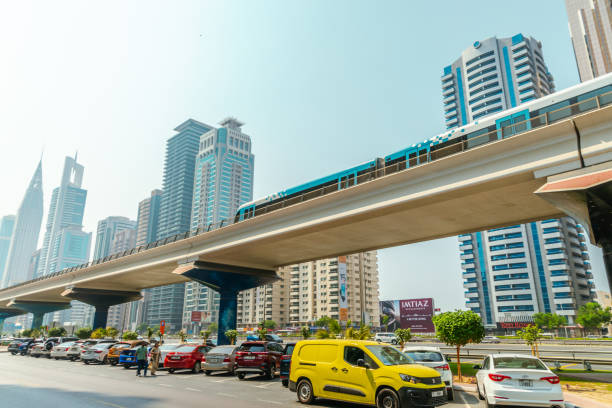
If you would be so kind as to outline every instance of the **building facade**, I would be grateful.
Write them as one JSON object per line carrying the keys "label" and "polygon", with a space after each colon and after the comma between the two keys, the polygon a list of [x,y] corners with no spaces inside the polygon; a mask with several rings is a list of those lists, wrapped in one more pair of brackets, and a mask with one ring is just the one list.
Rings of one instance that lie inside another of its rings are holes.
{"label": "building facade", "polygon": [[554,81],[544,61],[541,43],[533,38],[518,34],[510,38],[498,39],[494,37],[481,41],[476,41],[473,45],[462,52],[461,56],[450,65],[444,67],[441,79],[445,121],[447,129],[459,127],[490,114],[517,106],[522,103],[554,92]]}
{"label": "building facade", "polygon": [[[190,230],[191,218],[191,210],[193,203],[193,192],[196,158],[199,150],[200,136],[212,129],[213,127],[189,118],[174,129],[178,133],[167,140],[163,180],[163,191],[160,204],[158,229],[156,239],[162,239],[180,233],[184,233]],[[175,332],[181,329],[182,322],[185,287],[184,283],[153,288],[146,291],[145,296],[145,312],[144,321],[151,326],[158,326],[161,320],[165,320],[167,333]]]}
{"label": "building facade", "polygon": [[[609,292],[601,291],[596,291],[596,300],[604,309],[609,308],[607,307],[612,308],[612,296]],[[608,335],[612,334],[612,323],[608,324],[610,325],[605,326],[605,329],[607,329],[607,333]]]}
{"label": "building facade", "polygon": [[146,245],[147,244],[156,241],[158,233],[158,229],[160,205],[162,194],[162,190],[156,189],[151,192],[151,196],[139,202],[138,208],[137,225],[136,246]]}
{"label": "building facade", "polygon": [[0,288],[3,281],[3,277],[5,272],[5,268],[9,250],[14,228],[16,217],[13,215],[8,215],[3,217],[0,221]]}
{"label": "building facade", "polygon": [[581,83],[612,71],[612,4],[607,0],[565,0],[568,17],[569,30]]}
{"label": "building facade", "polygon": [[21,203],[16,216],[13,232],[5,266],[4,280],[1,283],[0,287],[8,287],[26,280],[31,257],[37,246],[42,223],[43,209],[42,168],[42,163],[39,162]]}
{"label": "building facade", "polygon": [[130,220],[129,218],[120,216],[111,216],[99,221],[97,227],[96,241],[93,259],[100,259],[117,252],[112,247],[117,234],[121,231],[126,230],[135,230],[136,226],[136,221]]}
{"label": "building facade", "polygon": [[481,316],[486,327],[490,329],[517,328],[516,323],[530,323],[534,313],[554,313],[565,316],[570,324],[574,324],[578,307],[594,300],[594,287],[584,229],[571,218],[567,217],[489,230],[459,236],[466,301],[466,306]]}
{"label": "building facade", "polygon": [[[201,135],[196,159],[191,222],[192,230],[225,220],[232,220],[240,205],[252,200],[253,192],[254,156],[251,150],[252,146],[251,137],[241,131],[242,123],[234,118],[227,118],[220,122],[221,128],[213,129]],[[183,326],[186,330],[198,332],[199,327],[218,320],[219,294],[196,282],[187,282],[185,286],[185,300],[183,312]],[[191,322],[192,312],[202,312],[202,322]]]}

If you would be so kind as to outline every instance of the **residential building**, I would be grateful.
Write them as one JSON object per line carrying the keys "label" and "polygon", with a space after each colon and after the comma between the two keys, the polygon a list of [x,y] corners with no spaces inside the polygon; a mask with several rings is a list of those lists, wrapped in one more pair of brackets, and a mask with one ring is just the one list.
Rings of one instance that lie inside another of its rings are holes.
{"label": "residential building", "polygon": [[239,293],[237,304],[237,328],[252,329],[256,328],[259,323],[265,320],[272,320],[277,323],[280,327],[286,327],[290,325],[289,314],[290,288],[290,268],[281,268],[276,272],[280,279],[274,283],[243,291]]}
{"label": "residential building", "polygon": [[42,162],[40,161],[29,184],[16,216],[13,232],[5,266],[5,272],[0,287],[4,287],[11,286],[26,280],[31,256],[36,249],[42,222],[43,210],[42,169]]}
{"label": "residential building", "polygon": [[514,107],[522,103],[554,92],[554,81],[544,61],[541,43],[533,38],[518,34],[510,38],[489,38],[482,41],[476,41],[473,45],[462,52],[461,56],[450,65],[445,67],[441,78],[445,120],[447,129],[459,127],[490,114]]}
{"label": "residential building", "polygon": [[[612,297],[610,293],[609,292],[601,291],[596,291],[596,300],[604,309],[610,307],[608,308],[612,308]],[[608,335],[612,334],[612,322],[604,328],[608,329],[606,330]]]}
{"label": "residential building", "polygon": [[589,80],[612,71],[612,3],[607,0],[565,0],[568,17],[568,26],[581,82]]}
{"label": "residential building", "polygon": [[[227,118],[220,122],[221,128],[210,130],[201,135],[195,165],[195,177],[193,185],[193,202],[191,214],[191,229],[193,230],[226,220],[232,222],[239,206],[252,200],[253,194],[254,156],[251,150],[252,144],[250,136],[242,132],[243,123],[234,118]],[[219,294],[195,282],[187,282],[185,286],[185,298],[182,326],[188,330],[197,330],[204,324],[218,320]],[[207,320],[192,324],[191,317],[193,311],[202,312]]]}
{"label": "residential building", "polygon": [[8,215],[3,217],[0,221],[0,285],[3,281],[3,277],[6,263],[8,256],[9,249],[14,228],[15,221],[16,217],[13,215]]}
{"label": "residential building", "polygon": [[138,206],[137,231],[136,242],[135,244],[137,247],[143,245],[156,241],[158,228],[160,204],[162,195],[162,190],[156,189],[151,192],[151,196],[141,201]]}
{"label": "residential building", "polygon": [[[87,193],[82,187],[84,167],[78,163],[76,158],[66,157],[60,186],[53,190],[47,221],[45,234],[38,264],[37,276],[43,276],[74,266],[88,262],[90,256],[91,238],[91,233],[84,233],[82,224]],[[83,326],[90,325],[93,318],[94,307],[73,300],[71,309],[47,315],[46,320],[47,324],[52,321],[62,324],[69,322],[73,324]],[[28,266],[30,263],[33,250],[29,255]]]}
{"label": "residential building", "polygon": [[[189,119],[173,129],[178,132],[167,141],[164,167],[163,186],[159,214],[159,223],[156,239],[162,239],[180,233],[184,233],[190,230],[192,202],[193,198],[196,157],[199,151],[200,137],[214,127]],[[175,332],[181,329],[185,288],[184,283],[153,288],[146,291],[145,298],[145,314],[144,321],[151,326],[158,326],[161,320],[165,320],[167,333]]]}
{"label": "residential building", "polygon": [[112,254],[116,253],[111,250],[117,233],[124,230],[135,230],[136,226],[136,221],[130,220],[129,218],[120,216],[111,216],[99,221],[97,227],[96,241],[93,259],[100,259]]}

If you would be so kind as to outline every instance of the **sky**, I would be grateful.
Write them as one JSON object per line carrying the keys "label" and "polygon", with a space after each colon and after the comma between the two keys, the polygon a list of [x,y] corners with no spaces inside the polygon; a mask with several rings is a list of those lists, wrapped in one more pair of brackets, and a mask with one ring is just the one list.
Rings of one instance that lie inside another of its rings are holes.
{"label": "sky", "polygon": [[[494,36],[531,35],[543,43],[544,58],[559,90],[579,82],[567,26],[567,17],[562,0],[496,2],[471,0],[430,2],[337,0],[333,1],[104,1],[0,2],[0,190],[0,216],[15,213],[42,153],[46,219],[52,189],[59,185],[64,157],[78,152],[79,162],[85,166],[84,187],[88,192],[84,223],[86,231],[95,231],[98,220],[117,214],[136,219],[138,203],[161,185],[166,140],[175,133],[172,129],[190,117],[212,125],[231,115],[246,123],[242,130],[252,137],[255,160],[254,194],[256,198],[393,152],[444,131],[440,81],[441,71],[477,40]],[[457,238],[449,238],[379,251],[380,299],[432,297],[443,310],[465,307]],[[590,247],[596,287],[608,290],[600,249]]]}

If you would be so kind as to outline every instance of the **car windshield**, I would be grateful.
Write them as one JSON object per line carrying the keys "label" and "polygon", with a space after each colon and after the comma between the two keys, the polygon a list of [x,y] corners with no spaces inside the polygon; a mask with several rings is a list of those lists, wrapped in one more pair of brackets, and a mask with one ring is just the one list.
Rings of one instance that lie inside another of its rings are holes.
{"label": "car windshield", "polygon": [[440,353],[435,351],[417,350],[413,350],[411,351],[404,351],[404,355],[405,354],[411,357],[414,361],[419,362],[434,362],[443,361],[443,357]]}
{"label": "car windshield", "polygon": [[401,352],[395,348],[390,346],[381,346],[378,345],[374,346],[365,346],[371,352],[385,365],[394,365],[413,364],[414,362],[412,358]]}
{"label": "car windshield", "polygon": [[265,352],[265,346],[261,344],[244,344],[240,346],[239,351],[262,352]]}
{"label": "car windshield", "polygon": [[90,348],[93,349],[105,349],[109,347],[111,345],[109,344],[100,344],[96,345]]}
{"label": "car windshield", "polygon": [[548,370],[546,366],[539,360],[534,358],[522,357],[493,357],[494,365],[495,370],[499,368],[518,369]]}
{"label": "car windshield", "polygon": [[160,345],[160,350],[163,351],[169,351],[174,350],[179,346],[177,345],[162,345],[161,347]]}
{"label": "car windshield", "polygon": [[235,348],[236,347],[230,346],[221,346],[213,348],[209,351],[209,354],[213,353],[218,354],[231,354]]}
{"label": "car windshield", "polygon": [[188,353],[193,352],[196,348],[196,346],[190,345],[181,345],[174,350],[177,352]]}
{"label": "car windshield", "polygon": [[62,343],[58,346],[63,347],[69,347],[73,345],[75,343],[73,342],[65,342],[67,343]]}

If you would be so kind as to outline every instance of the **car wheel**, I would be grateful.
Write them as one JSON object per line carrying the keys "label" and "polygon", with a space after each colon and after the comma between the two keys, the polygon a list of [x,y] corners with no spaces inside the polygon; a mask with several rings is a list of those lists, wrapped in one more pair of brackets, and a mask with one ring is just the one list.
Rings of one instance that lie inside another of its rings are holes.
{"label": "car wheel", "polygon": [[284,387],[288,387],[288,383],[289,383],[288,379],[284,379],[282,380],[282,384]]}
{"label": "car wheel", "polygon": [[478,383],[476,384],[477,388],[477,393],[479,400],[483,400],[485,399],[482,395],[479,388]]}
{"label": "car wheel", "polygon": [[454,392],[452,388],[451,388],[447,390],[447,400],[449,401],[453,401],[454,399]]}
{"label": "car wheel", "polygon": [[239,380],[244,380],[245,376],[245,373],[238,373],[237,376]]}
{"label": "car wheel", "polygon": [[399,408],[399,398],[396,393],[392,390],[388,388],[384,388],[377,394],[376,399],[376,408]]}
{"label": "car wheel", "polygon": [[103,366],[104,365],[108,364],[108,360],[107,356],[105,356],[102,361]]}
{"label": "car wheel", "polygon": [[113,360],[110,362],[111,366],[116,366],[118,362],[114,360]]}
{"label": "car wheel", "polygon": [[82,361],[87,365],[89,365],[89,361],[87,360]]}
{"label": "car wheel", "polygon": [[16,355],[18,353],[13,351],[11,353],[12,355]]}
{"label": "car wheel", "polygon": [[312,403],[314,399],[313,390],[312,386],[309,380],[305,379],[299,381],[297,388],[297,395],[298,399],[301,403],[308,404]]}
{"label": "car wheel", "polygon": [[270,380],[274,379],[275,373],[274,366],[273,366],[269,368],[266,374],[266,379]]}
{"label": "car wheel", "polygon": [[198,361],[196,361],[192,370],[193,373],[199,373],[201,370],[201,363]]}
{"label": "car wheel", "polygon": [[54,357],[55,360],[59,360],[59,357]]}
{"label": "car wheel", "polygon": [[393,339],[391,342],[391,344],[396,345],[397,344],[397,340]]}
{"label": "car wheel", "polygon": [[210,376],[212,372],[211,370],[206,370],[205,373],[206,376]]}
{"label": "car wheel", "polygon": [[124,369],[129,369],[131,366],[128,364],[124,364]]}
{"label": "car wheel", "polygon": [[173,374],[175,371],[175,369],[173,368],[171,368],[167,371],[171,374]]}

